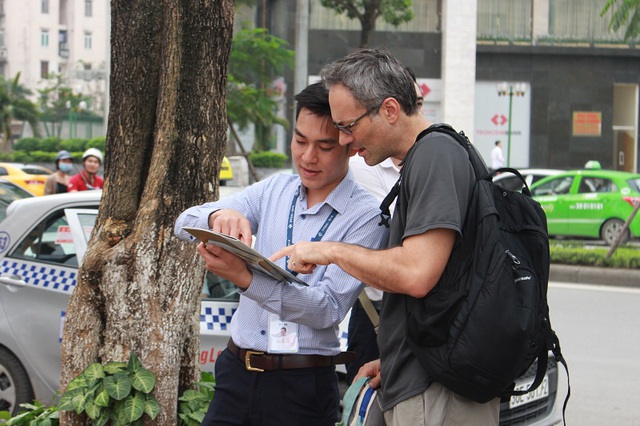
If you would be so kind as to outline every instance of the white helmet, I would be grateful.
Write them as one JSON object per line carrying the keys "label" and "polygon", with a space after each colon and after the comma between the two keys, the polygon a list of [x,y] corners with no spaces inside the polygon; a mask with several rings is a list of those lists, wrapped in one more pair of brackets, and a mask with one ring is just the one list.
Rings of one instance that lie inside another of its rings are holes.
{"label": "white helmet", "polygon": [[100,164],[103,164],[103,155],[99,149],[95,148],[88,148],[83,154],[82,159],[83,163],[84,161],[87,157],[92,156],[96,157],[100,162]]}

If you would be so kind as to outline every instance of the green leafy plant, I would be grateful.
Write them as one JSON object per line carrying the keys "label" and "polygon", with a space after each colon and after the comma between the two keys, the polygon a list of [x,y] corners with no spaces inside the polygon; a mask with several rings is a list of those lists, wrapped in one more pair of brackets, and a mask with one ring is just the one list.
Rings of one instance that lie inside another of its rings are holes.
{"label": "green leafy plant", "polygon": [[556,240],[550,242],[550,248],[551,262],[558,264],[590,266],[601,267],[637,269],[640,268],[640,250],[631,246],[620,246],[609,259],[606,257],[610,247],[597,247],[585,245],[585,241],[571,242],[560,242]]}
{"label": "green leafy plant", "polygon": [[157,380],[153,373],[142,366],[138,357],[131,353],[128,363],[120,362],[113,362],[103,365],[96,363],[92,364],[81,374],[70,382],[65,393],[61,397],[58,408],[64,411],[74,411],[78,414],[85,413],[92,421],[94,426],[102,426],[110,422],[114,425],[143,425],[143,415],[147,414],[153,421],[161,410],[156,398],[151,394]]}
{"label": "green leafy plant", "polygon": [[278,152],[266,151],[262,151],[260,152],[254,152],[249,155],[249,158],[255,167],[274,168],[282,168],[288,159],[286,155]]}
{"label": "green leafy plant", "polygon": [[23,404],[19,405],[24,409],[16,416],[11,419],[11,414],[7,411],[0,412],[0,420],[8,420],[3,424],[6,426],[20,426],[24,425],[33,426],[57,426],[59,423],[59,412],[56,406],[47,407],[36,401],[32,404]]}
{"label": "green leafy plant", "polygon": [[215,380],[212,374],[208,372],[201,372],[201,381],[194,384],[193,389],[188,389],[179,399],[178,415],[179,425],[184,426],[197,426],[201,424],[207,411],[209,404],[213,397],[214,391]]}

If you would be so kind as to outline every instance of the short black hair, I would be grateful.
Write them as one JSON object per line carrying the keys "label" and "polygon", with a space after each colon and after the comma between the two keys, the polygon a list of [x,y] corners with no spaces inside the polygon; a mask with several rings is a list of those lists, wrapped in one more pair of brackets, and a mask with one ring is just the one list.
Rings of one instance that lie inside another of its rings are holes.
{"label": "short black hair", "polygon": [[331,117],[331,112],[329,102],[328,91],[321,81],[308,86],[295,96],[296,105],[295,118],[297,120],[301,110],[305,108],[311,111],[315,115],[321,117]]}

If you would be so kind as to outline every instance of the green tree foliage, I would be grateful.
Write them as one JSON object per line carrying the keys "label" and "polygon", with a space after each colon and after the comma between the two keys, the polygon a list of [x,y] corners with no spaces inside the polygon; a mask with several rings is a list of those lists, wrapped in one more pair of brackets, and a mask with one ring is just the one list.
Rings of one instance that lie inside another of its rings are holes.
{"label": "green tree foliage", "polygon": [[79,106],[82,101],[88,102],[89,98],[73,92],[72,88],[68,86],[62,76],[55,74],[50,74],[45,81],[45,87],[42,89],[38,89],[40,106],[42,120],[46,135],[52,137],[60,137],[63,122],[69,119],[71,113],[77,114],[80,110]]}
{"label": "green tree foliage", "polygon": [[[229,61],[228,74],[227,112],[229,121],[242,129],[246,129],[249,123],[254,123],[260,135],[264,128],[269,128],[276,123],[288,127],[288,121],[277,116],[277,103],[273,98],[272,79],[277,75],[281,75],[287,67],[292,68],[295,52],[287,48],[287,42],[272,35],[265,28],[244,28],[233,37],[232,49]],[[259,151],[268,149],[268,137],[257,139],[254,149]]]}
{"label": "green tree foliage", "polygon": [[603,17],[607,12],[612,11],[612,16],[610,21],[609,28],[614,31],[617,31],[622,28],[626,28],[624,39],[627,41],[632,41],[640,36],[640,0],[608,0],[601,13]]}
{"label": "green tree foliage", "polygon": [[414,17],[411,0],[321,0],[322,6],[335,10],[337,14],[344,14],[351,19],[359,19],[362,28],[360,42],[360,47],[368,47],[371,33],[375,30],[376,21],[380,16],[386,22],[396,27],[403,23],[411,21]]}
{"label": "green tree foliage", "polygon": [[17,73],[15,77],[11,80],[7,80],[0,75],[0,131],[2,135],[2,151],[11,150],[12,130],[11,125],[14,120],[28,122],[32,127],[34,134],[38,135],[38,112],[35,104],[28,99],[31,92],[19,84],[20,73]]}

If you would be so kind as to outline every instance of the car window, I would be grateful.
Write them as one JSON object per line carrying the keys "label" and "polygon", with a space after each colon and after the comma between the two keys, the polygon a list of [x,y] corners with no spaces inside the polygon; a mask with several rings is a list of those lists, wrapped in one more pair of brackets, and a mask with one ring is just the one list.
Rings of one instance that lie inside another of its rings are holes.
{"label": "car window", "polygon": [[205,299],[215,299],[229,301],[238,301],[239,297],[238,288],[233,283],[214,274],[208,271],[207,270],[202,297]]}
{"label": "car window", "polygon": [[59,211],[50,216],[35,227],[17,247],[11,255],[12,257],[35,261],[46,262],[70,266],[78,266],[75,247],[73,241],[69,225],[63,211]]}
{"label": "car window", "polygon": [[532,177],[531,185],[548,176],[546,175],[535,175],[535,173]]}
{"label": "car window", "polygon": [[632,189],[637,192],[640,192],[640,177],[632,179],[631,179],[627,181],[627,182]]}
{"label": "car window", "polygon": [[41,175],[46,174],[48,173],[44,170],[40,168],[27,166],[21,167],[22,171],[28,174],[35,175]]}
{"label": "car window", "polygon": [[596,193],[617,192],[618,188],[612,180],[604,178],[586,177],[582,177],[578,190],[578,193]]}
{"label": "car window", "polygon": [[540,185],[533,190],[532,191],[532,195],[557,195],[568,194],[573,182],[573,176],[563,176],[565,177],[556,178],[549,181]]}
{"label": "car window", "polygon": [[4,167],[0,167],[0,176],[5,176],[9,174],[6,168]]}

